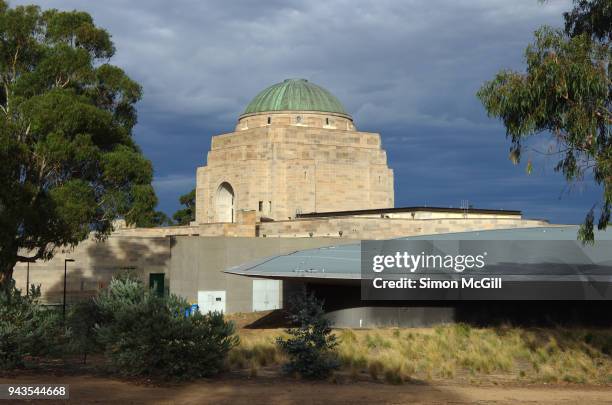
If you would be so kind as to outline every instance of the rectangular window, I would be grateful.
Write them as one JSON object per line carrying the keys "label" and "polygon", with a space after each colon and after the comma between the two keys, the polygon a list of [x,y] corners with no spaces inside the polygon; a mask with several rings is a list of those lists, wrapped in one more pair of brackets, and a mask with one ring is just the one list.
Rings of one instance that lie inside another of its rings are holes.
{"label": "rectangular window", "polygon": [[259,201],[258,206],[259,213],[260,212],[264,211],[263,210],[263,201]]}
{"label": "rectangular window", "polygon": [[269,213],[271,213],[272,209],[272,203],[273,202],[269,201],[269,208],[268,206],[269,210]]}

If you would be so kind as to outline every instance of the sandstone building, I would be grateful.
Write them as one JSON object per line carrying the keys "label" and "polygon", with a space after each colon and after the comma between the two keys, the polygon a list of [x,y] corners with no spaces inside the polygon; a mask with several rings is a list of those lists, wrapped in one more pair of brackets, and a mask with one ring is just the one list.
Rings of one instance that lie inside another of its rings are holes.
{"label": "sandstone building", "polygon": [[268,256],[310,248],[355,242],[361,239],[386,239],[407,236],[482,230],[550,226],[546,221],[524,219],[520,211],[431,207],[394,207],[394,173],[389,167],[379,134],[358,131],[351,116],[330,92],[304,79],[289,79],[271,86],[259,93],[238,118],[234,132],[213,137],[205,166],[197,168],[196,189],[196,218],[190,225],[155,228],[129,228],[119,225],[105,242],[86,240],[73,249],[60,250],[51,261],[17,265],[14,274],[18,288],[24,288],[28,282],[41,285],[44,296],[51,303],[61,302],[65,259],[71,258],[66,282],[69,301],[94,294],[106,285],[114,274],[125,269],[135,271],[147,282],[163,280],[164,289],[182,296],[204,308],[218,308],[230,313],[278,308],[282,300],[282,282],[275,280],[255,280],[221,272],[229,267]]}
{"label": "sandstone building", "polygon": [[257,219],[288,220],[302,213],[352,210],[394,207],[393,171],[387,166],[386,152],[382,149],[379,134],[357,131],[352,119],[337,99],[326,90],[303,79],[289,79],[267,88],[257,95],[239,118],[234,132],[213,137],[206,166],[198,168],[196,192],[197,199],[195,224],[222,222],[235,222],[237,210],[253,210]]}

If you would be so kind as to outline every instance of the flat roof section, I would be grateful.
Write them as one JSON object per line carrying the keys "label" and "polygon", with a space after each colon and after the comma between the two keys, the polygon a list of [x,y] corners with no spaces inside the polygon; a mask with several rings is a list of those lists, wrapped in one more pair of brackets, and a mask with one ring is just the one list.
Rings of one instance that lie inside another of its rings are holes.
{"label": "flat roof section", "polygon": [[519,210],[505,210],[489,209],[467,208],[457,208],[429,207],[418,206],[416,207],[407,207],[389,208],[373,209],[357,210],[343,211],[321,212],[317,212],[296,214],[296,218],[308,218],[327,217],[350,216],[374,214],[403,213],[416,212],[438,212],[461,213],[492,214],[515,215],[520,217],[523,213]]}

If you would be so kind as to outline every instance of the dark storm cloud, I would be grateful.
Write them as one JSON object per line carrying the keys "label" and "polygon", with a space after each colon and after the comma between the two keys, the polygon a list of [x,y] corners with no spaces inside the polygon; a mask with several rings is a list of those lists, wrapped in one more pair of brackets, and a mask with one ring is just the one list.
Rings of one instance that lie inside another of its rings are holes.
{"label": "dark storm cloud", "polygon": [[468,1],[238,1],[79,1],[37,1],[43,8],[82,9],[91,13],[98,24],[110,30],[118,50],[114,61],[144,86],[145,95],[139,106],[139,124],[136,130],[137,139],[156,167],[155,185],[164,211],[173,212],[178,195],[193,187],[196,167],[204,163],[212,134],[232,131],[238,115],[260,90],[287,77],[304,77],[331,90],[353,115],[359,129],[381,133],[396,177],[396,205],[459,205],[463,198],[482,208],[523,209],[527,216],[547,217],[555,221],[578,222],[597,199],[597,189],[589,184],[579,185],[570,195],[562,194],[565,182],[552,169],[554,162],[533,151],[526,156],[536,164],[533,174],[527,177],[523,166],[515,167],[507,160],[508,146],[502,125],[488,118],[474,93],[501,68],[522,69],[524,47],[532,40],[534,29],[543,24],[561,26],[561,14],[571,6],[569,1]]}

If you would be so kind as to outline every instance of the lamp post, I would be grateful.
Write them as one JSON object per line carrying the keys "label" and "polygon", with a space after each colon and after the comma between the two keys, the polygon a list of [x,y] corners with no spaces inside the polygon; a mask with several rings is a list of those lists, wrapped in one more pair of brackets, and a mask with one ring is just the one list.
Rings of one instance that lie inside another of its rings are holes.
{"label": "lamp post", "polygon": [[75,262],[75,260],[66,258],[64,262],[64,276],[63,297],[63,308],[62,312],[63,316],[63,321],[65,321],[66,307],[66,296],[67,276],[67,263],[70,262]]}
{"label": "lamp post", "polygon": [[29,282],[30,268],[30,264],[31,263],[27,262],[27,266],[26,281],[26,296],[29,296]]}

